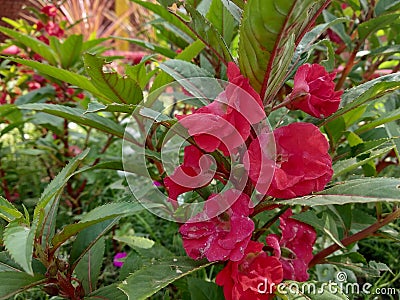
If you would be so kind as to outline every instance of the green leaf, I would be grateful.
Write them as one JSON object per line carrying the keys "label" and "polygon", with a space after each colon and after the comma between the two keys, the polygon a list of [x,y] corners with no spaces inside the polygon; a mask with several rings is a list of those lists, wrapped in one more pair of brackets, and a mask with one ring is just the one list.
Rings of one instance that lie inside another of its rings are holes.
{"label": "green leaf", "polygon": [[86,150],[71,160],[58,174],[49,184],[43,192],[35,208],[32,224],[32,230],[36,230],[37,225],[37,229],[36,236],[41,238],[42,244],[44,247],[53,236],[55,231],[55,225],[59,202],[59,198],[65,185],[69,179],[73,176],[75,171],[87,155],[90,150]]}
{"label": "green leaf", "polygon": [[40,284],[44,282],[45,278],[41,275],[30,276],[29,274],[21,272],[0,272],[0,299],[9,299],[14,295],[18,293]]}
{"label": "green leaf", "polygon": [[145,267],[140,270],[135,272],[124,280],[118,287],[127,295],[129,299],[141,300],[151,296],[164,287],[178,279],[183,277],[193,272],[201,269],[213,263],[202,261],[195,261],[186,257],[169,257]]}
{"label": "green leaf", "polygon": [[101,299],[106,300],[106,299],[113,300],[126,300],[128,299],[126,295],[119,289],[118,290],[117,284],[110,284],[112,285],[105,286],[93,292],[85,297],[85,300],[97,300]]}
{"label": "green leaf", "polygon": [[356,157],[339,161],[333,165],[334,174],[332,180],[355,169],[389,152],[394,148],[394,144],[386,147],[376,150],[370,149],[358,155],[360,157],[364,157],[368,154],[367,158],[359,159]]}
{"label": "green leaf", "polygon": [[41,56],[46,60],[52,65],[56,65],[57,63],[56,59],[56,55],[52,49],[47,45],[39,40],[35,38],[30,36],[16,31],[2,26],[0,26],[0,32],[1,32],[15,39],[19,42],[23,44],[30,49]]}
{"label": "green leaf", "polygon": [[163,6],[146,1],[136,0],[131,0],[131,1],[136,3],[145,8],[153,12],[157,15],[164,19],[167,22],[178,28],[178,29],[182,31],[187,35],[192,38],[195,39],[195,35],[182,23],[180,19],[165,8]]}
{"label": "green leaf", "polygon": [[23,217],[22,213],[17,210],[10,202],[1,196],[0,197],[0,217],[7,221],[8,222],[10,222],[16,219]]}
{"label": "green leaf", "polygon": [[[105,97],[98,91],[87,77],[63,69],[48,65],[36,61],[14,58],[7,58],[12,61],[28,66],[42,73],[73,85],[85,90],[100,98],[101,99]],[[111,102],[107,98],[106,102]]]}
{"label": "green leaf", "polygon": [[332,115],[320,123],[319,126],[323,125],[354,109],[359,107],[369,101],[375,99],[399,89],[400,87],[400,73],[396,73],[394,74],[386,75],[357,86],[345,91],[342,97],[342,104],[345,105]]}
{"label": "green leaf", "polygon": [[102,111],[109,112],[119,112],[131,114],[134,110],[136,107],[136,105],[118,104],[111,104],[105,105],[98,102],[89,102],[87,110],[83,113],[88,114],[86,113],[91,113],[104,112]]}
{"label": "green leaf", "polygon": [[327,262],[334,265],[338,266],[338,267],[347,269],[364,276],[371,276],[376,277],[380,275],[379,270],[367,266],[365,258],[360,254],[356,252],[352,252],[344,254],[341,255],[331,256],[327,258]]}
{"label": "green leaf", "polygon": [[53,86],[47,85],[47,86],[34,90],[31,91],[17,98],[14,104],[19,105],[30,103],[34,103],[38,102],[42,100],[47,100],[49,96],[50,97],[53,97],[55,94],[55,90]]}
{"label": "green leaf", "polygon": [[188,284],[188,288],[190,292],[191,298],[191,300],[220,300],[225,299],[224,296],[222,288],[212,282],[202,280],[198,278],[193,277],[189,277],[187,278]]}
{"label": "green leaf", "polygon": [[367,21],[360,24],[357,29],[358,29],[359,40],[363,41],[364,40],[371,34],[376,31],[390,25],[399,19],[400,14],[386,14],[371,19]]}
{"label": "green leaf", "polygon": [[27,274],[33,275],[32,262],[34,242],[34,228],[30,228],[25,225],[21,225],[19,220],[14,220],[8,224],[4,231],[4,244],[8,252],[11,256],[23,269]]}
{"label": "green leaf", "polygon": [[83,35],[69,35],[65,41],[61,43],[56,37],[50,37],[50,45],[53,49],[58,55],[61,62],[62,68],[67,69],[71,67],[81,59],[81,55],[83,44]]}
{"label": "green leaf", "polygon": [[121,40],[128,41],[128,42],[142,47],[150,50],[155,53],[158,53],[168,58],[175,58],[177,54],[177,53],[169,48],[164,47],[145,41],[133,38],[120,37],[116,36],[112,36],[113,38]]}
{"label": "green leaf", "polygon": [[109,99],[117,103],[138,104],[143,98],[142,90],[135,81],[128,77],[122,77],[116,72],[103,72],[104,59],[90,54],[84,54],[84,60],[86,72],[90,76],[95,87]]}
{"label": "green leaf", "polygon": [[[186,61],[190,61],[195,57],[203,50],[205,46],[202,41],[198,40],[194,42],[186,48],[179,54],[175,58],[181,60]],[[152,92],[173,81],[173,78],[163,71],[162,73],[157,76],[154,80],[154,81],[150,90],[150,92]]]}
{"label": "green leaf", "polygon": [[138,236],[116,236],[115,235],[114,240],[127,244],[129,247],[134,248],[138,248],[147,249],[151,248],[154,244],[154,241],[144,237]]}
{"label": "green leaf", "polygon": [[397,109],[393,111],[389,112],[388,112],[382,115],[378,118],[374,120],[363,125],[354,131],[355,133],[359,134],[369,130],[377,127],[383,124],[394,121],[400,119],[400,108]]}
{"label": "green leaf", "polygon": [[224,39],[212,23],[211,23],[193,7],[188,3],[184,6],[190,16],[190,21],[187,21],[177,15],[181,20],[187,26],[196,34],[197,38],[201,40],[218,58],[222,62],[226,65],[229,62],[233,60],[232,56],[226,44]]}
{"label": "green leaf", "polygon": [[289,205],[294,205],[315,206],[336,204],[359,203],[382,202],[400,202],[400,179],[392,178],[364,178],[362,179],[350,180],[350,181],[339,183],[332,187],[313,195],[295,198],[288,200],[280,200],[279,203]]}
{"label": "green leaf", "polygon": [[121,216],[128,215],[132,215],[137,213],[145,209],[137,202],[121,202],[119,203],[112,203],[99,206],[89,212],[82,218],[80,222],[72,224],[67,225],[59,232],[53,237],[52,242],[54,248],[57,248],[71,237],[75,235],[79,232],[87,228],[110,219],[114,219]]}
{"label": "green leaf", "polygon": [[4,252],[0,252],[0,272],[10,271],[15,272],[19,272],[21,271],[20,266],[13,261],[7,252],[3,251]]}
{"label": "green leaf", "polygon": [[105,241],[104,237],[98,240],[87,252],[79,262],[76,267],[75,270],[76,275],[80,280],[86,293],[91,293],[96,287],[97,282],[99,277],[103,259],[105,248]]}
{"label": "green leaf", "polygon": [[287,75],[288,69],[296,47],[305,32],[308,28],[308,24],[320,11],[326,1],[298,0],[273,0],[269,1],[257,0],[249,0],[245,6],[240,30],[239,53],[239,62],[240,68],[244,76],[250,79],[250,83],[261,96],[263,98],[273,99]]}
{"label": "green leaf", "polygon": [[206,17],[213,25],[218,32],[223,38],[227,46],[230,45],[237,32],[239,21],[236,20],[228,9],[228,7],[232,7],[237,6],[232,3],[228,1],[218,0],[212,0],[209,10]]}
{"label": "green leaf", "polygon": [[400,9],[400,0],[379,0],[375,7],[374,13],[378,16],[388,12],[393,11]]}
{"label": "green leaf", "polygon": [[284,287],[280,289],[275,293],[285,300],[348,300],[349,298],[341,291],[339,286],[334,287],[322,282],[310,281],[306,282],[302,282],[288,281],[288,280],[281,283]]}
{"label": "green leaf", "polygon": [[117,137],[124,138],[124,127],[123,127],[109,119],[100,116],[96,114],[89,113],[85,113],[85,111],[79,108],[74,108],[61,105],[49,104],[28,104],[19,106],[20,109],[32,110],[37,111],[42,111],[46,113],[64,118],[80,125],[88,126],[99,130],[113,135]]}
{"label": "green leaf", "polygon": [[180,60],[168,60],[158,67],[171,76],[191,94],[196,97],[214,100],[217,95],[223,91],[223,90],[218,82],[208,71],[188,62]]}

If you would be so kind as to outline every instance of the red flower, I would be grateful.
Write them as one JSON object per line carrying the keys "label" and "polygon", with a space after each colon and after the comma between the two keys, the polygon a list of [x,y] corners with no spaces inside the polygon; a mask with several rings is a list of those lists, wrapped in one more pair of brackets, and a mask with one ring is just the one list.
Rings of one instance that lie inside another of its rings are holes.
{"label": "red flower", "polygon": [[242,76],[237,66],[233,63],[229,63],[227,73],[230,84],[228,84],[225,90],[212,103],[198,109],[192,115],[177,116],[181,124],[188,129],[189,134],[193,136],[198,146],[208,152],[212,152],[219,148],[226,156],[233,152],[236,148],[245,143],[250,134],[251,124],[256,124],[265,118],[265,114],[260,97],[249,84],[249,80]]}
{"label": "red flower", "polygon": [[51,21],[50,21],[45,25],[45,29],[47,33],[51,36],[62,37],[64,34],[64,30],[60,28],[61,27],[57,24]]}
{"label": "red flower", "polygon": [[244,156],[243,161],[244,166],[257,191],[258,191],[262,194],[266,195],[272,180],[275,168],[275,144],[273,134],[269,133],[261,133],[249,146],[247,151]]}
{"label": "red flower", "polygon": [[210,156],[204,154],[195,146],[192,145],[185,147],[184,152],[183,164],[176,168],[173,174],[164,179],[164,183],[168,191],[169,197],[173,204],[176,204],[177,197],[181,194],[195,189],[200,188],[209,184],[213,178],[214,172],[210,168],[213,162]]}
{"label": "red flower", "polygon": [[216,281],[217,284],[223,287],[225,299],[230,300],[265,300],[273,298],[274,286],[280,283],[283,278],[283,273],[282,266],[278,258],[268,255],[262,251],[263,244],[258,242],[250,241],[250,242],[245,252],[245,256],[239,261],[235,262],[229,261],[223,270],[217,274]]}
{"label": "red flower", "polygon": [[50,17],[55,17],[57,14],[57,8],[53,5],[46,5],[48,6],[44,6],[41,10],[41,12],[45,14]]}
{"label": "red flower", "polygon": [[309,262],[313,259],[312,249],[316,239],[316,233],[313,227],[309,225],[294,219],[291,219],[292,211],[288,209],[280,218],[280,228],[282,232],[281,238],[275,234],[268,235],[266,239],[267,244],[274,249],[274,255],[279,258],[283,268],[283,278],[286,279],[298,281],[304,281],[308,280],[309,275],[307,272]]}
{"label": "red flower", "polygon": [[[250,145],[247,153],[244,158],[244,165],[248,172],[249,176],[256,188],[260,193],[269,195],[274,197],[287,199],[299,196],[303,196],[315,192],[323,190],[326,185],[330,180],[333,174],[331,158],[328,153],[329,145],[326,139],[315,125],[308,123],[294,123],[279,128],[273,131],[276,147],[276,152],[274,155],[271,143],[271,138],[266,134],[261,134],[258,139],[253,141]],[[274,170],[272,181],[271,179],[273,168]],[[270,161],[275,159],[275,163]]]}
{"label": "red flower", "polygon": [[221,194],[213,195],[205,202],[204,210],[200,213],[192,218],[186,223],[180,227],[179,231],[182,236],[184,248],[189,256],[194,259],[200,259],[205,257],[210,261],[217,261],[226,260],[237,261],[242,259],[245,250],[250,240],[254,227],[254,223],[248,216],[253,210],[250,206],[251,202],[250,198],[246,195],[237,190],[231,189]]}
{"label": "red flower", "polygon": [[289,97],[292,101],[286,106],[290,109],[299,109],[317,118],[323,118],[332,115],[338,109],[343,91],[334,91],[335,85],[333,81],[337,73],[328,74],[323,66],[316,64],[305,64],[299,67],[294,77],[294,85],[293,90]]}

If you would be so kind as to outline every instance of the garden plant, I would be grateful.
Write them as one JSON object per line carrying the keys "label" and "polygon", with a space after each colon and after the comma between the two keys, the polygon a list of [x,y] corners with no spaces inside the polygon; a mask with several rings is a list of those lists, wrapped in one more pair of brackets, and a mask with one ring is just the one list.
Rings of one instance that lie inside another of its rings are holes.
{"label": "garden plant", "polygon": [[[96,32],[76,33],[88,21],[67,19],[61,2],[40,1],[41,9],[31,8],[30,21],[3,19],[9,26],[0,29],[8,38],[0,48],[0,299],[191,299],[195,300],[242,299],[400,299],[400,167],[400,0],[386,0],[164,0],[152,1],[132,0],[147,15],[141,36],[98,36]],[[115,51],[115,41],[127,41],[142,51]]]}

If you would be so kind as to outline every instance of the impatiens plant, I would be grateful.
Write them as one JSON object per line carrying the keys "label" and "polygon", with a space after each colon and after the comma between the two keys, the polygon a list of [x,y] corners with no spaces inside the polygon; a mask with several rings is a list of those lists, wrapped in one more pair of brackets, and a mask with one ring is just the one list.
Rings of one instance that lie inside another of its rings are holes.
{"label": "impatiens plant", "polygon": [[[67,29],[55,22],[54,8],[48,5],[42,9],[43,21],[30,28],[27,24],[14,30],[0,27],[0,31],[11,37],[2,51],[4,61],[27,71],[41,90],[51,84],[56,101],[40,100],[22,101],[27,93],[7,91],[0,112],[10,131],[22,123],[30,123],[38,113],[63,119],[62,141],[68,145],[70,129],[84,137],[84,146],[62,161],[67,165],[50,183],[30,211],[22,203],[0,198],[4,252],[0,252],[0,278],[12,278],[12,285],[0,282],[0,299],[40,286],[47,294],[72,299],[287,299],[358,299],[359,294],[367,299],[384,285],[392,287],[385,294],[398,295],[396,281],[400,276],[397,258],[372,255],[365,244],[376,243],[375,249],[392,249],[386,253],[399,251],[400,184],[399,161],[400,138],[399,65],[400,1],[338,1],[258,0],[148,1],[132,0],[154,14],[153,27],[160,44],[140,43],[135,37],[124,39],[155,52],[134,65],[110,63],[115,57],[102,57],[101,40],[83,41],[81,36],[68,35]],[[105,205],[92,205],[92,200],[80,200],[80,205],[68,213],[75,217],[61,225],[56,218],[65,185],[67,194],[84,199],[86,185],[96,185],[90,174],[105,169],[118,170],[105,190],[118,190]],[[101,137],[102,149],[95,152],[84,148],[96,147],[96,142],[88,143],[92,129]],[[70,183],[81,176],[86,179],[79,185]],[[12,83],[12,76],[3,72],[2,76]],[[114,142],[116,151],[105,152]],[[47,131],[52,133],[56,129],[48,126]]]}

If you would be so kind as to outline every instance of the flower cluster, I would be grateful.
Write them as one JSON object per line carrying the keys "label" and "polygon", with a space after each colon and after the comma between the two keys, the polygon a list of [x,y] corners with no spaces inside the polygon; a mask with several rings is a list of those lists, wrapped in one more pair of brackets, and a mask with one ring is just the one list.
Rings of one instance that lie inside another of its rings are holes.
{"label": "flower cluster", "polygon": [[[225,268],[219,273],[216,279],[217,284],[223,286],[226,299],[269,299],[273,296],[269,293],[260,293],[259,286],[265,283],[268,291],[273,291],[273,285],[285,279],[304,281],[308,279],[308,265],[312,258],[312,249],[316,239],[316,232],[312,227],[292,218],[292,210],[288,210],[280,216],[279,234],[268,234],[264,243],[252,240],[256,228],[251,218],[257,209],[250,196],[267,201],[271,198],[287,199],[305,195],[323,190],[331,178],[333,173],[328,141],[316,126],[310,123],[297,122],[272,130],[261,123],[266,117],[260,97],[234,63],[228,63],[227,75],[229,83],[213,102],[196,110],[190,115],[177,116],[180,124],[185,128],[195,143],[185,148],[183,163],[170,175],[164,178],[164,185],[175,208],[179,206],[177,200],[179,195],[189,191],[208,186],[216,179],[226,185],[230,178],[218,178],[228,175],[209,153],[217,151],[228,159],[239,158],[242,168],[242,176],[247,174],[248,179],[244,188],[235,184],[235,180],[229,183],[233,184],[218,194],[212,194],[204,203],[203,210],[189,219],[179,229],[186,252],[193,259],[205,258],[209,261],[227,261]],[[334,91],[334,74],[328,74],[322,66],[305,64],[299,68],[294,78],[294,87],[284,104],[290,109],[299,109],[317,118],[329,116],[337,110],[339,106],[341,91]],[[217,170],[211,169],[212,164]],[[257,191],[255,197],[253,191]]]}

